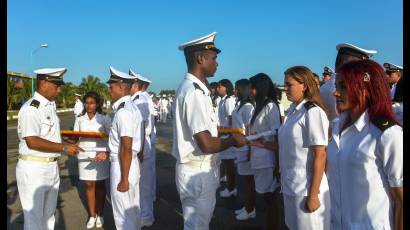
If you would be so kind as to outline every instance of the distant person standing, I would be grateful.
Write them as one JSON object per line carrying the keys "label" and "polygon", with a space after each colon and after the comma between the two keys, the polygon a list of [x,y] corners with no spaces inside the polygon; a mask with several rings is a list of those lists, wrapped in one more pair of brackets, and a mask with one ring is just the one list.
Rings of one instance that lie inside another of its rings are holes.
{"label": "distant person standing", "polygon": [[403,86],[403,78],[401,78],[396,84],[394,96],[392,100],[393,104],[393,110],[396,116],[396,118],[398,122],[402,127],[403,125]]}
{"label": "distant person standing", "polygon": [[[342,65],[347,62],[354,60],[359,60],[368,59],[378,52],[374,50],[368,50],[346,43],[341,43],[336,46],[336,50],[338,51],[336,59],[335,64],[336,71]],[[338,116],[338,112],[336,108],[336,100],[332,93],[335,91],[335,75],[334,72],[330,79],[323,84],[320,88],[320,96],[326,111],[328,118],[331,123],[336,121],[334,119]]]}
{"label": "distant person standing", "polygon": [[331,79],[332,75],[335,74],[334,70],[331,68],[327,66],[326,67],[325,65],[324,70],[322,74],[322,83],[324,83]]}
{"label": "distant person standing", "polygon": [[17,129],[19,140],[19,159],[16,168],[16,174],[17,186],[24,216],[24,229],[42,230],[47,229],[54,229],[55,221],[54,213],[56,209],[59,186],[60,182],[59,169],[57,162],[61,153],[71,156],[78,154],[83,149],[73,144],[65,144],[61,143],[60,129],[59,119],[56,112],[55,99],[61,91],[60,85],[64,85],[63,76],[67,70],[64,68],[48,68],[35,70],[37,77],[37,90],[32,97],[23,105],[18,114],[18,124]]}
{"label": "distant person standing", "polygon": [[83,104],[80,98],[81,98],[81,95],[77,93],[75,93],[74,96],[75,105],[74,106],[74,113],[75,117],[77,117],[83,112],[84,108]]}
{"label": "distant person standing", "polygon": [[391,98],[393,98],[395,94],[396,86],[399,81],[402,77],[402,75],[403,67],[390,63],[384,63],[383,66],[385,68],[385,72],[387,77],[387,80],[391,90]]}
{"label": "distant person standing", "polygon": [[163,94],[159,102],[160,110],[160,119],[162,123],[166,123],[167,119],[168,111],[168,101],[165,94]]}
{"label": "distant person standing", "polygon": [[173,125],[173,143],[172,154],[176,159],[176,169],[175,177],[176,185],[181,201],[184,220],[184,230],[205,230],[209,229],[209,225],[216,202],[216,190],[219,184],[219,170],[217,153],[226,149],[234,145],[238,147],[246,144],[246,139],[241,135],[234,134],[233,136],[226,139],[221,139],[217,137],[217,116],[214,112],[210,96],[210,92],[207,86],[207,78],[213,76],[216,71],[218,65],[216,61],[217,55],[220,51],[214,44],[214,40],[216,32],[183,44],[178,48],[184,51],[186,61],[188,68],[188,72],[184,80],[179,86],[176,94],[175,103],[175,115]]}

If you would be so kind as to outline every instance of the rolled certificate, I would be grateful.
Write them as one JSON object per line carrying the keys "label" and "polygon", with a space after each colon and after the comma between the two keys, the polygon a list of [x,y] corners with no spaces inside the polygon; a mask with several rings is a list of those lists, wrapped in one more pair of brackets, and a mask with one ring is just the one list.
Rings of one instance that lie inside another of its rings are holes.
{"label": "rolled certificate", "polygon": [[110,150],[106,147],[83,147],[81,148],[85,151],[83,152],[107,152]]}
{"label": "rolled certificate", "polygon": [[77,154],[78,159],[86,159],[95,158],[97,152],[107,152],[110,150],[106,147],[83,147],[81,148],[85,151],[83,152],[79,152],[78,156]]}
{"label": "rolled certificate", "polygon": [[247,136],[246,137],[247,140],[249,141],[253,141],[260,138],[264,136],[270,136],[274,134],[274,132],[272,131],[266,131],[261,133],[260,133]]}
{"label": "rolled certificate", "polygon": [[65,130],[61,130],[60,133],[63,136],[71,136],[84,137],[101,138],[105,138],[109,136],[106,133],[102,132],[83,132],[79,131]]}
{"label": "rolled certificate", "polygon": [[218,132],[221,134],[231,134],[235,133],[239,134],[243,134],[244,132],[242,128],[218,128]]}

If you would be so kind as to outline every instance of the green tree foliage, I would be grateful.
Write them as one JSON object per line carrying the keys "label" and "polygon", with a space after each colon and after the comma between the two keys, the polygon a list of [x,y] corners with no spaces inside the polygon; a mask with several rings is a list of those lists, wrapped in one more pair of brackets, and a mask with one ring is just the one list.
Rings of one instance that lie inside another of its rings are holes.
{"label": "green tree foliage", "polygon": [[56,103],[59,106],[57,107],[68,108],[73,107],[74,103],[74,93],[76,93],[78,87],[74,85],[74,84],[70,82],[65,82],[67,83],[61,86],[61,91],[57,98]]}
{"label": "green tree foliage", "polygon": [[103,83],[101,82],[100,78],[92,75],[89,75],[85,78],[83,78],[81,83],[79,86],[79,93],[83,95],[88,92],[92,91],[97,92],[104,100],[108,100],[111,98],[110,97],[107,86]]}
{"label": "green tree foliage", "polygon": [[[31,97],[31,80],[29,79],[19,79],[7,77],[7,109],[10,110],[15,109],[19,109],[22,104],[23,103]],[[23,83],[23,88],[21,89],[16,88],[15,85],[16,81],[22,81]]]}
{"label": "green tree foliage", "polygon": [[170,95],[175,95],[176,91],[175,93],[175,90],[161,90],[159,94],[159,96],[165,95],[164,94],[168,96],[168,95],[172,94]]}

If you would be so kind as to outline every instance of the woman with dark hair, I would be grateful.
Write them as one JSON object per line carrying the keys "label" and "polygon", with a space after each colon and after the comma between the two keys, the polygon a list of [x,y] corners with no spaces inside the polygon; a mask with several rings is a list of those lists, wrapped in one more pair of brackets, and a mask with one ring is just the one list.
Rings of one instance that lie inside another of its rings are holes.
{"label": "woman with dark hair", "polygon": [[[240,209],[235,211],[237,221],[238,220],[245,220],[256,217],[255,206],[255,201],[256,197],[255,186],[254,182],[253,173],[250,163],[250,146],[244,146],[240,148],[235,148],[235,152],[236,158],[235,162],[237,165],[237,170],[238,174],[243,176],[245,180],[245,203],[244,207]],[[240,128],[244,131],[243,134],[248,136],[250,133],[250,121],[252,117],[254,108],[251,100],[250,93],[251,82],[247,79],[241,79],[235,82],[235,89],[237,100],[236,105],[232,114],[232,128]]]}
{"label": "woman with dark hair", "polygon": [[391,104],[391,97],[388,84],[382,67],[374,61],[368,60],[347,62],[337,70],[335,85],[336,89],[334,93],[337,108],[340,112],[339,118],[332,128],[332,138],[327,149],[328,154],[327,165],[327,174],[329,183],[331,200],[331,229],[403,229],[403,130],[396,120]]}
{"label": "woman with dark hair", "polygon": [[279,130],[279,160],[282,190],[285,212],[285,222],[289,229],[330,229],[330,201],[326,176],[324,173],[326,162],[326,148],[328,140],[328,136],[329,122],[319,94],[319,89],[316,84],[313,74],[310,69],[304,66],[294,66],[285,71],[284,85],[288,100],[292,102],[288,110],[287,118]]}
{"label": "woman with dark hair", "polygon": [[398,121],[401,126],[403,125],[403,77],[401,77],[399,81],[397,83],[395,87],[395,91],[393,97],[393,110],[396,116],[397,121]]}
{"label": "woman with dark hair", "polygon": [[[235,106],[236,100],[233,94],[234,92],[233,86],[230,80],[226,79],[223,79],[219,81],[217,89],[218,93],[221,98],[218,111],[219,123],[219,128],[232,128],[232,113]],[[221,159],[221,167],[222,171],[221,176],[226,175],[227,186],[224,190],[220,191],[220,196],[224,198],[237,195],[237,192],[235,180],[235,166],[234,159],[236,158],[234,150],[234,147],[231,147],[219,153],[219,159]],[[220,138],[228,138],[228,135],[224,135]]]}
{"label": "woman with dark hair", "polygon": [[[72,142],[78,142],[78,146],[87,151],[78,153],[78,161],[79,177],[85,184],[85,190],[89,217],[86,228],[102,227],[104,223],[102,215],[104,207],[106,190],[105,185],[105,180],[109,177],[110,167],[108,157],[108,146],[107,139],[101,138],[79,137],[81,138],[72,139]],[[76,118],[73,131],[94,132],[102,132],[109,133],[111,126],[111,118],[102,112],[102,102],[99,95],[95,92],[89,92],[84,95],[83,100],[85,106],[83,112]],[[100,150],[97,153],[97,148],[100,149],[106,148],[105,152]]]}
{"label": "woman with dark hair", "polygon": [[251,143],[251,152],[250,161],[255,183],[255,191],[263,195],[268,205],[267,222],[267,229],[273,229],[279,225],[279,214],[280,208],[279,197],[280,183],[274,175],[278,168],[277,161],[277,152],[265,146],[265,141],[273,141],[281,124],[281,118],[278,104],[276,91],[272,82],[269,76],[263,73],[260,73],[250,78],[251,86],[251,95],[255,101],[255,109],[250,122],[251,126],[251,134],[259,134],[264,136],[259,140]]}

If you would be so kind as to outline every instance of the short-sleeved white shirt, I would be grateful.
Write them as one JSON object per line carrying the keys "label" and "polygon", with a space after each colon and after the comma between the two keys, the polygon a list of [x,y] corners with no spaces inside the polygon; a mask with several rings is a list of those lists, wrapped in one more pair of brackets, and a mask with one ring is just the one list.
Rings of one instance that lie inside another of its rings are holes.
{"label": "short-sleeved white shirt", "polygon": [[204,154],[198,146],[194,138],[194,135],[200,132],[209,131],[212,137],[217,137],[217,116],[214,112],[209,89],[198,78],[188,72],[183,82],[179,85],[175,100],[175,114],[173,122],[173,146],[172,155],[176,158],[178,163],[186,163],[192,161],[211,161],[216,162],[217,158],[217,154]]}
{"label": "short-sleeved white shirt", "polygon": [[150,136],[152,128],[151,122],[152,122],[150,118],[151,118],[149,106],[148,102],[144,96],[143,96],[141,91],[139,91],[135,93],[135,94],[131,96],[131,100],[136,104],[142,116],[143,120],[145,124],[145,135],[144,152],[143,154],[145,159],[151,157],[151,141]]}
{"label": "short-sleeved white shirt", "polygon": [[220,127],[224,127],[226,128],[230,127],[228,117],[233,115],[232,114],[232,113],[235,107],[236,102],[236,98],[232,95],[233,96],[225,96],[220,100],[219,105],[218,111],[219,123]]}
{"label": "short-sleeved white shirt", "polygon": [[344,124],[348,114],[343,112],[340,116],[339,120],[332,128],[332,139],[329,144],[327,150],[327,172],[331,201],[331,215],[332,229],[348,229],[355,226],[359,229],[393,229],[393,214],[394,210],[392,201],[389,192],[389,187],[403,187],[403,132],[400,126],[394,125],[382,131],[369,121],[369,116],[366,110],[358,119],[355,123],[348,127],[340,133],[341,127]]}
{"label": "short-sleeved white shirt", "polygon": [[[43,152],[28,148],[25,137],[36,136],[49,141],[57,143],[61,143],[60,128],[60,121],[57,115],[55,102],[50,101],[43,96],[37,92],[35,92],[33,97],[23,104],[18,114],[18,122],[17,131],[20,142],[19,143],[19,153],[22,155],[29,155],[43,157],[57,157],[61,155],[60,153],[56,152]],[[38,106],[34,105],[38,102]]]}
{"label": "short-sleeved white shirt", "polygon": [[77,99],[74,106],[74,112],[75,116],[77,116],[81,114],[83,112],[84,108],[83,104],[80,99]]}
{"label": "short-sleeved white shirt", "polygon": [[[327,146],[328,140],[328,134],[329,122],[326,113],[318,105],[306,110],[305,105],[308,101],[305,99],[298,104],[294,103],[290,105],[289,111],[285,121],[279,130],[279,162],[281,174],[282,193],[293,196],[307,196],[311,183],[312,178],[314,154],[309,147],[317,145],[322,146]],[[325,175],[323,175],[320,187],[321,191],[327,190],[327,180]]]}
{"label": "short-sleeved white shirt", "polygon": [[[90,119],[87,113],[75,119],[73,131],[96,132],[103,132],[109,134],[111,127],[111,120],[110,116],[97,113]],[[108,140],[105,138],[100,138],[80,137],[79,140],[78,146],[82,148],[108,147]],[[79,158],[84,157],[88,157],[87,153],[83,154],[81,151],[78,155]]]}
{"label": "short-sleeved white shirt", "polygon": [[[274,102],[269,102],[259,113],[256,117],[251,127],[252,134],[256,134],[264,132],[271,131],[274,133],[279,129],[281,124],[280,119],[280,114],[278,106]],[[267,168],[275,166],[276,160],[272,151],[267,149],[254,146],[251,146],[251,167],[255,169]],[[264,137],[264,139],[269,141],[273,140],[273,135],[269,135]]]}
{"label": "short-sleeved white shirt", "polygon": [[[248,128],[246,127],[250,125],[251,119],[253,115],[254,110],[254,106],[250,103],[246,103],[240,107],[240,103],[237,103],[232,113],[232,128],[240,128],[244,130],[244,135],[248,134],[249,132]],[[238,151],[243,151],[248,150],[249,146],[245,146],[238,148],[234,148]],[[244,159],[237,159],[240,160],[246,160]]]}
{"label": "short-sleeved white shirt", "polygon": [[335,89],[335,82],[336,74],[332,74],[330,79],[323,84],[320,88],[320,96],[323,103],[327,111],[327,113],[329,121],[331,121],[337,117],[338,113],[336,107],[336,99],[334,95],[333,96]]}
{"label": "short-sleeved white shirt", "polygon": [[[121,137],[127,136],[128,137],[132,137],[132,147],[133,157],[136,157],[137,153],[141,151],[142,129],[142,123],[143,119],[142,116],[134,102],[131,99],[129,95],[127,95],[117,100],[113,105],[113,109],[115,112],[112,123],[111,128],[109,135],[109,140],[110,156],[114,158],[118,158]],[[123,102],[125,104],[121,106]]]}
{"label": "short-sleeved white shirt", "polygon": [[156,131],[154,115],[155,117],[157,114],[157,112],[154,107],[154,104],[151,97],[150,96],[145,90],[141,95],[144,96],[145,99],[148,103],[149,104],[150,118],[151,131],[150,138],[151,144],[155,144],[156,142]]}

